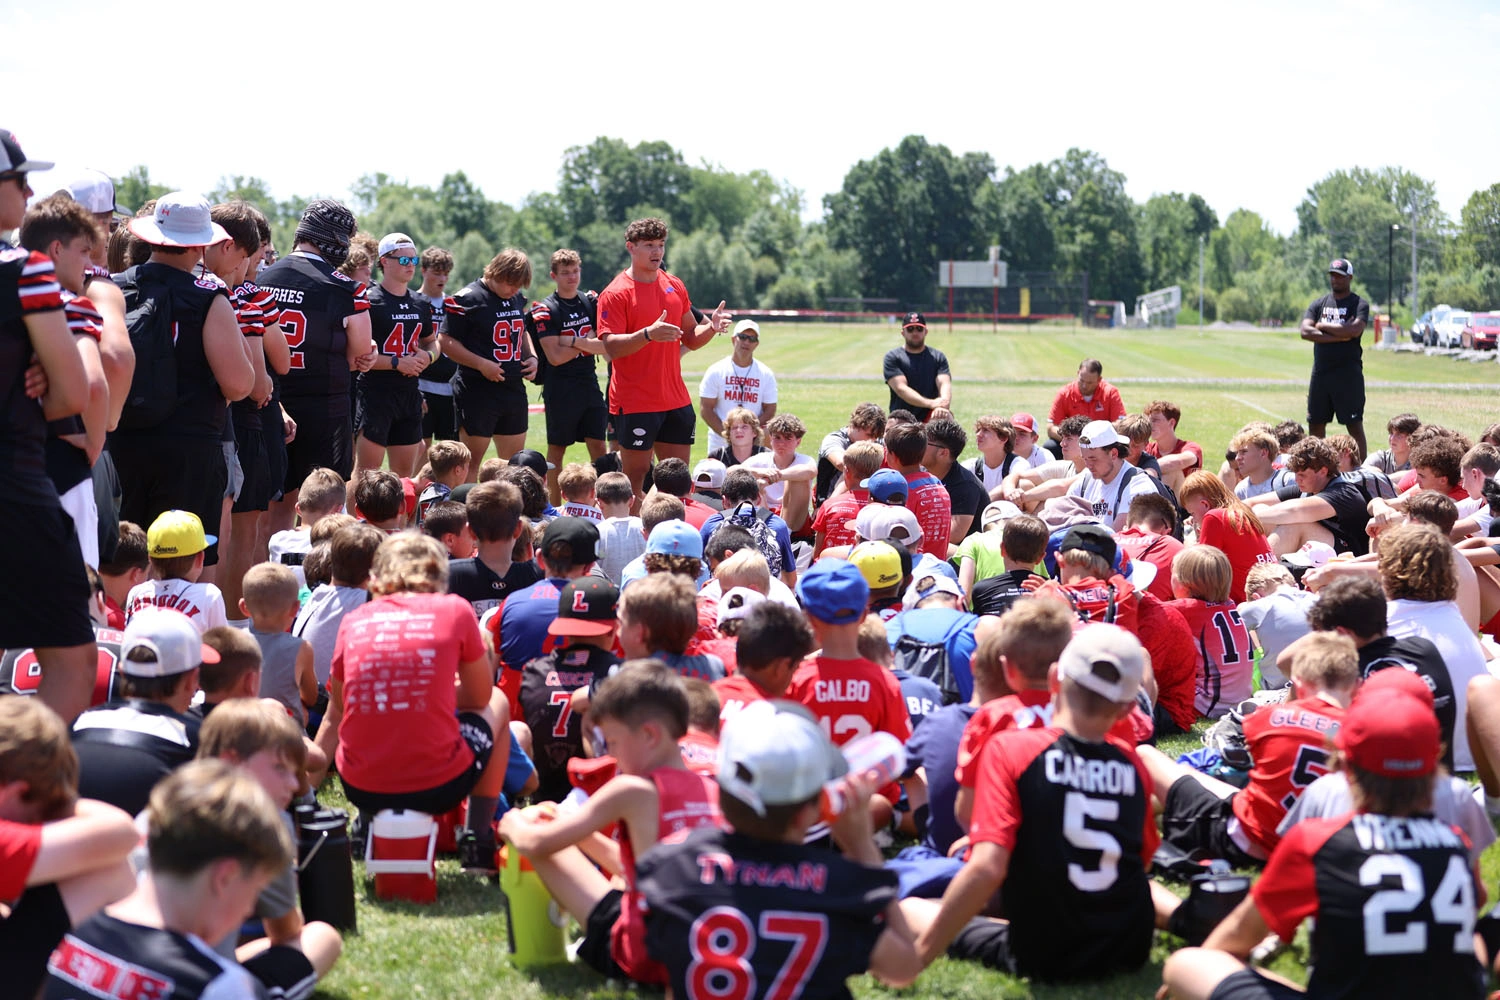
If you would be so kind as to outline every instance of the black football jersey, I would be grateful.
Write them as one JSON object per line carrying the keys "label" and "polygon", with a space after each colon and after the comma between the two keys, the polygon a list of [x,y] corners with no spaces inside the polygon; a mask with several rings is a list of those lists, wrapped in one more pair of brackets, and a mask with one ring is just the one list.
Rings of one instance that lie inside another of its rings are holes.
{"label": "black football jersey", "polygon": [[431,307],[426,300],[410,292],[396,297],[377,284],[368,290],[373,345],[379,356],[371,370],[360,374],[359,380],[361,392],[374,392],[387,397],[399,396],[415,398],[419,392],[416,379],[390,369],[390,358],[398,359],[417,352],[419,342],[433,335]]}
{"label": "black football jersey", "polygon": [[526,297],[521,291],[507,299],[500,298],[480,280],[476,280],[445,301],[445,332],[478,357],[494,361],[502,365],[505,382],[493,383],[475,370],[459,364],[457,377],[467,388],[486,387],[497,391],[526,392],[521,363],[529,353],[526,348]]}
{"label": "black football jersey", "polygon": [[1113,742],[1089,743],[1055,728],[1002,731],[986,746],[978,776],[971,839],[1011,845],[1011,861],[1001,892],[1005,913],[1011,921],[1011,946],[1019,974],[1052,981],[1099,977],[1140,967],[1149,955],[1155,921],[1145,866],[1155,848],[1149,777],[1133,754]]}
{"label": "black football jersey", "polygon": [[583,354],[559,366],[554,366],[549,362],[541,345],[541,338],[558,336],[595,337],[595,315],[596,299],[585,293],[568,300],[561,299],[556,292],[534,304],[530,314],[533,334],[537,339],[539,381],[545,386],[566,383],[568,392],[575,391],[579,383],[597,388],[597,377],[594,356]]}
{"label": "black football jersey", "polygon": [[683,841],[656,845],[636,860],[637,886],[646,906],[646,943],[650,957],[669,969],[673,995],[680,1000],[850,997],[845,980],[868,970],[870,956],[884,927],[883,912],[897,894],[897,878],[893,872],[866,867],[835,853],[804,846],[759,840],[713,827],[695,829]]}
{"label": "black football jersey", "polygon": [[[440,352],[438,358],[423,371],[419,381],[442,383],[450,382],[457,371],[457,363]],[[445,296],[440,295],[429,297],[419,290],[411,294],[419,300],[427,302],[431,310],[432,329],[439,333],[445,333]]]}
{"label": "black football jersey", "polygon": [[[1454,765],[1455,729],[1458,706],[1451,677],[1441,653],[1432,641],[1420,636],[1393,637],[1383,636],[1359,648],[1360,673],[1363,680],[1379,670],[1397,667],[1411,671],[1421,678],[1433,694],[1435,711],[1440,725],[1443,750],[1442,763],[1451,771]],[[1458,734],[1466,740],[1466,733]]]}
{"label": "black football jersey", "polygon": [[209,1000],[220,997],[266,997],[265,990],[241,965],[218,955],[199,940],[175,932],[127,922],[100,912],[66,935],[50,957],[44,997],[48,1000]]}
{"label": "black football jersey", "polygon": [[523,667],[519,699],[523,718],[533,733],[533,759],[540,784],[534,797],[539,800],[560,801],[571,791],[566,767],[570,758],[584,756],[580,717],[571,711],[570,700],[573,692],[608,676],[611,669],[622,661],[610,651],[586,644],[558,650],[530,661]]}
{"label": "black football jersey", "polygon": [[0,244],[0,371],[3,375],[3,414],[7,433],[0,435],[0,485],[11,500],[34,505],[56,505],[59,496],[46,472],[44,456],[46,421],[39,402],[25,397],[25,372],[33,352],[25,319],[26,315],[62,310],[61,290],[52,261],[46,255]]}
{"label": "black football jersey", "polygon": [[1398,818],[1358,813],[1327,819],[1307,819],[1293,827],[1277,847],[1251,894],[1268,927],[1284,940],[1290,940],[1304,917],[1316,917],[1311,939],[1315,961],[1308,984],[1309,997],[1392,997],[1477,998],[1485,996],[1483,971],[1475,955],[1476,887],[1463,836],[1454,828],[1430,816]]}
{"label": "black football jersey", "polygon": [[280,325],[290,349],[290,371],[278,380],[281,398],[314,397],[334,399],[342,394],[346,408],[352,379],[346,355],[348,339],[344,324],[346,318],[369,309],[368,293],[364,285],[340,273],[320,257],[294,251],[257,275],[256,283],[273,296],[280,309]]}
{"label": "black football jersey", "polygon": [[[121,696],[122,675],[118,670],[120,650],[123,633],[117,630],[95,626],[94,630],[97,647],[96,681],[90,705],[95,706]],[[41,677],[41,667],[34,650],[29,647],[0,650],[0,695],[35,695],[39,689]]]}

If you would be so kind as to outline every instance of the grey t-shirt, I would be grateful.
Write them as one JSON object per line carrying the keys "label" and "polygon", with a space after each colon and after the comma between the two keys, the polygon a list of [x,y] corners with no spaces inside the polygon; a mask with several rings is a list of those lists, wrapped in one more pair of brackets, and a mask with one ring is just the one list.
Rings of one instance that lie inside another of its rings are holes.
{"label": "grey t-shirt", "polygon": [[[1470,786],[1463,780],[1440,771],[1434,778],[1432,813],[1435,817],[1462,830],[1470,840],[1469,856],[1476,865],[1480,856],[1488,846],[1496,840],[1496,833],[1482,805],[1477,802]],[[1354,807],[1346,776],[1340,772],[1321,776],[1308,786],[1289,810],[1277,828],[1277,836],[1285,836],[1290,829],[1304,819],[1336,817],[1352,811]]]}
{"label": "grey t-shirt", "polygon": [[331,671],[331,662],[340,623],[347,612],[368,602],[368,593],[361,588],[323,584],[314,590],[302,608],[294,623],[292,634],[309,642],[313,646],[315,671],[319,685],[326,687]]}

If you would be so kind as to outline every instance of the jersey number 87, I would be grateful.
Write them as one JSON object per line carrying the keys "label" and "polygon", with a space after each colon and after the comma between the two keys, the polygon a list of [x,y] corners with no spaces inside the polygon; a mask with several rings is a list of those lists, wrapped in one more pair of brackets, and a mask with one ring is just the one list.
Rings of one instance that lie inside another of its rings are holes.
{"label": "jersey number 87", "polygon": [[[693,958],[686,973],[686,987],[689,1000],[750,1000],[763,995],[768,1000],[788,1000],[801,995],[809,974],[821,958],[830,935],[826,915],[792,911],[769,910],[760,914],[757,933],[746,914],[733,907],[720,906],[709,909],[696,919],[689,932],[689,946]],[[752,959],[760,941],[790,941],[790,949],[767,993],[760,994]]]}

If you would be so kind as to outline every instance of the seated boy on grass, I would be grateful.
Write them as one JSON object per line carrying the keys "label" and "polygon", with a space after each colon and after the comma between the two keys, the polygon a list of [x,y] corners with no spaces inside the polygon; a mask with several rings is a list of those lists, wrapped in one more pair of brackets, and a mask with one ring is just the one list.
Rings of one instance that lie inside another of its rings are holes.
{"label": "seated boy on grass", "polygon": [[[684,835],[696,827],[720,823],[716,782],[687,770],[678,742],[688,731],[689,701],[682,677],[658,661],[633,659],[597,688],[590,702],[596,752],[615,756],[619,772],[574,812],[558,815],[550,804],[506,813],[499,826],[500,836],[529,860],[556,903],[586,928],[578,954],[585,963],[609,977],[662,986],[668,982],[667,969],[647,954],[642,910],[639,905],[634,860],[659,841]],[[614,842],[605,839],[598,831],[618,822]],[[615,887],[610,876],[623,876],[625,889]],[[591,857],[599,860],[606,872],[596,869]]]}
{"label": "seated boy on grass", "polygon": [[[701,826],[679,842],[656,845],[639,860],[638,879],[644,905],[649,955],[670,970],[672,995],[679,997],[736,996],[749,1000],[775,996],[848,997],[846,978],[867,971],[896,988],[912,982],[921,970],[910,931],[897,904],[894,875],[881,871],[882,855],[874,841],[868,804],[873,785],[866,775],[847,775],[844,790],[850,801],[832,827],[845,856],[802,844],[807,832],[818,821],[823,784],[846,776],[848,765],[806,708],[786,701],[759,701],[742,710],[723,728],[718,775],[721,805],[731,830]],[[764,878],[746,878],[741,871],[764,873]]]}
{"label": "seated boy on grass", "polygon": [[106,904],[129,893],[135,884],[125,859],[138,838],[130,816],[112,805],[77,797],[78,762],[65,723],[35,697],[0,697],[0,979],[9,995],[32,997],[44,979],[48,957],[64,933]]}
{"label": "seated boy on grass", "polygon": [[[276,997],[297,1000],[311,996],[318,982],[326,976],[341,955],[342,940],[337,930],[323,921],[305,923],[299,905],[296,861],[282,868],[255,900],[253,913],[262,920],[266,936],[236,948],[237,932],[209,944],[223,957],[238,960]],[[272,699],[240,698],[221,705],[205,723],[200,736],[199,759],[219,759],[235,765],[256,779],[278,807],[290,837],[294,828],[286,810],[298,788],[306,765],[304,735],[281,705]]]}

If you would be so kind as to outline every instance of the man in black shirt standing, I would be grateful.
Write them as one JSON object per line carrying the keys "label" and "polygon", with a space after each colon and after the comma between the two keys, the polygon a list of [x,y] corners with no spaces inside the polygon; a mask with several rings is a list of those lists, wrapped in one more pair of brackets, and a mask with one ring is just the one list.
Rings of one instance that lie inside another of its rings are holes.
{"label": "man in black shirt standing", "polygon": [[1368,320],[1369,304],[1350,290],[1353,266],[1346,258],[1332,260],[1329,267],[1330,293],[1314,301],[1307,310],[1301,324],[1301,338],[1314,343],[1314,358],[1307,397],[1309,434],[1324,438],[1327,421],[1336,418],[1359,445],[1361,462],[1367,450],[1363,421],[1365,390],[1361,359],[1362,351],[1360,340]]}
{"label": "man in black shirt standing", "polygon": [[952,382],[948,360],[939,350],[926,348],[927,325],[922,313],[910,312],[903,317],[903,347],[890,350],[883,359],[883,375],[890,389],[889,410],[908,409],[921,421],[926,421],[933,410],[951,408]]}
{"label": "man in black shirt standing", "polygon": [[594,357],[604,352],[604,344],[594,331],[596,295],[578,290],[581,278],[581,258],[574,250],[560,249],[552,253],[549,272],[558,289],[534,305],[528,317],[539,363],[537,380],[541,382],[547,429],[547,461],[551,467],[546,475],[551,503],[561,504],[556,468],[562,465],[566,449],[577,441],[585,442],[591,461],[604,455],[608,410],[598,382]]}

